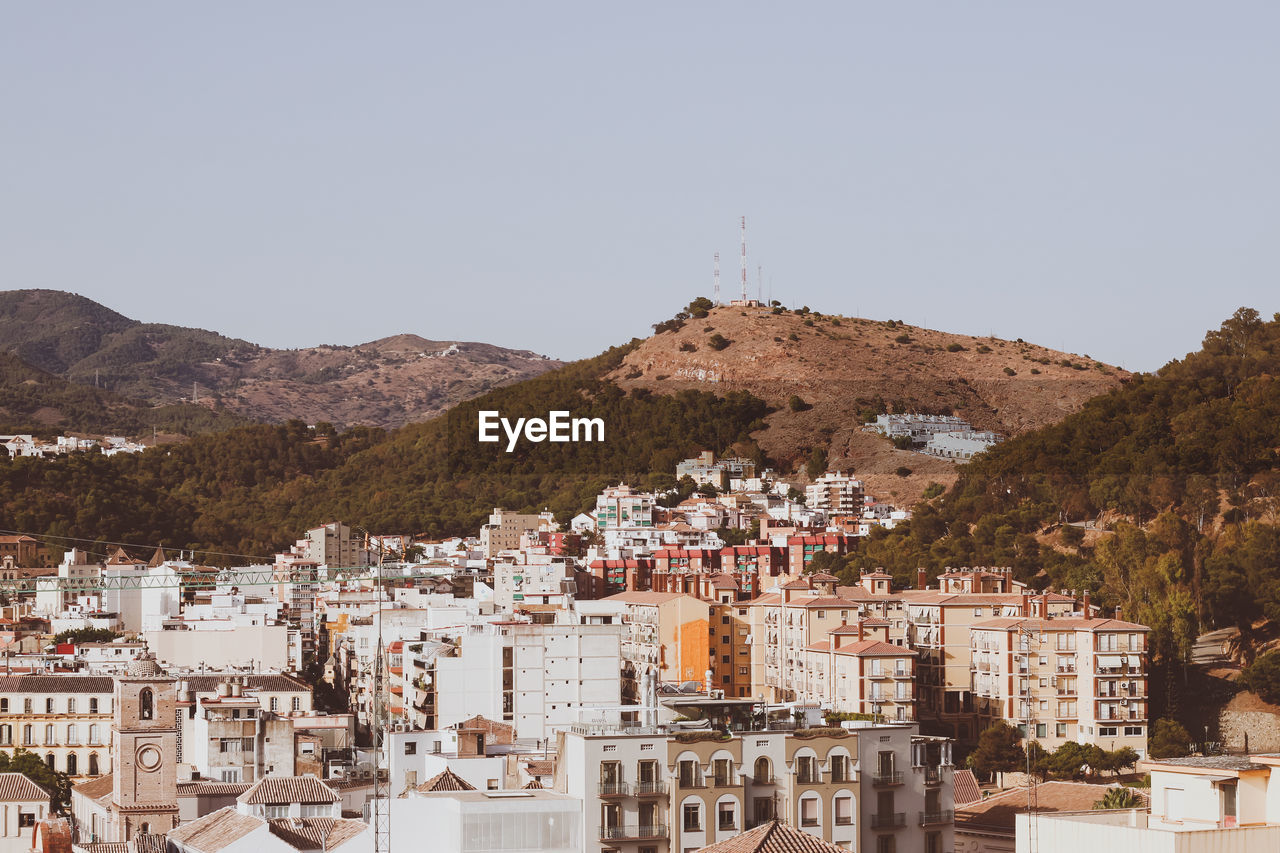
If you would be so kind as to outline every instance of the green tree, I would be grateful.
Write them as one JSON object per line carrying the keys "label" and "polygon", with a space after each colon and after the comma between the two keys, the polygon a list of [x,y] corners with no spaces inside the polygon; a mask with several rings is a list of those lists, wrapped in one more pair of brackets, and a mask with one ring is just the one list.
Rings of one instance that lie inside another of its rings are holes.
{"label": "green tree", "polygon": [[1192,739],[1188,732],[1179,722],[1169,719],[1160,719],[1152,726],[1148,742],[1148,753],[1153,758],[1169,758],[1187,756],[1190,752]]}
{"label": "green tree", "polygon": [[1272,650],[1256,658],[1243,672],[1240,678],[1241,685],[1260,696],[1264,701],[1274,704],[1280,704],[1280,650]]}
{"label": "green tree", "polygon": [[981,733],[976,747],[967,760],[968,767],[984,778],[989,779],[996,773],[1012,772],[1022,769],[1025,759],[1025,753],[1019,743],[1021,737],[1017,729],[1002,721],[994,723]]}
{"label": "green tree", "polygon": [[61,814],[69,805],[71,784],[69,777],[64,773],[53,770],[36,754],[17,747],[12,753],[0,751],[0,772],[14,772],[23,774],[50,794],[50,809]]}
{"label": "green tree", "polygon": [[826,451],[821,448],[815,448],[810,451],[807,459],[805,468],[807,476],[812,480],[817,478],[826,472],[828,464],[828,459]]}
{"label": "green tree", "polygon": [[1142,807],[1143,803],[1142,797],[1132,789],[1125,787],[1111,787],[1102,798],[1093,804],[1093,810],[1133,809]]}
{"label": "green tree", "polygon": [[59,644],[66,643],[78,644],[83,643],[109,642],[122,636],[120,633],[104,628],[81,628],[62,631],[54,636],[54,642]]}

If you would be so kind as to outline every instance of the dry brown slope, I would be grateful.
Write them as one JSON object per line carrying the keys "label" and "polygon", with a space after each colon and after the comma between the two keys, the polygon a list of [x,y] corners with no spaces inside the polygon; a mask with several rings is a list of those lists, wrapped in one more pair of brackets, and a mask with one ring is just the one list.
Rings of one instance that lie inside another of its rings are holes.
{"label": "dry brown slope", "polygon": [[[774,314],[768,309],[719,307],[702,319],[689,319],[681,329],[660,333],[642,342],[611,377],[621,385],[667,392],[688,388],[750,391],[779,407],[756,438],[769,456],[795,464],[811,447],[827,448],[831,469],[853,470],[865,479],[872,494],[906,503],[914,502],[930,481],[949,485],[956,477],[953,463],[895,449],[885,440],[863,430],[860,413],[881,403],[893,410],[962,414],[977,426],[1011,435],[1056,422],[1081,407],[1085,400],[1118,386],[1129,374],[1080,356],[1021,342],[968,336],[879,321],[790,313]],[[793,413],[786,405],[794,394],[813,408]],[[717,352],[709,342],[718,333],[731,343]],[[900,478],[895,472],[901,467],[911,468],[912,475]]]}

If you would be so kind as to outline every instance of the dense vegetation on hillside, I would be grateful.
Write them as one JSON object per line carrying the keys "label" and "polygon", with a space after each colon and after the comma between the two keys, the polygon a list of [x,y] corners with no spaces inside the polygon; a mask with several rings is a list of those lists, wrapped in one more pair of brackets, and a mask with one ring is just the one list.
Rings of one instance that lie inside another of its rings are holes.
{"label": "dense vegetation on hillside", "polygon": [[[910,524],[874,535],[837,568],[851,574],[859,568],[880,565],[908,584],[917,566],[1013,565],[1019,577],[1040,588],[1092,589],[1095,600],[1153,628],[1153,641],[1172,708],[1176,710],[1184,664],[1199,629],[1237,624],[1248,636],[1260,619],[1280,620],[1280,458],[1280,317],[1268,322],[1249,309],[1242,309],[1205,337],[1203,349],[1092,401],[1065,421],[1004,442],[965,466],[954,489],[918,510]],[[1095,521],[1099,533],[1069,525]]]}
{"label": "dense vegetation on hillside", "polygon": [[[0,462],[0,515],[6,528],[60,536],[89,536],[111,541],[154,543],[240,555],[268,555],[292,541],[306,528],[338,518],[388,533],[473,534],[494,506],[525,510],[553,509],[564,519],[590,506],[601,487],[624,480],[671,484],[676,461],[703,448],[759,453],[748,437],[769,409],[759,400],[740,392],[721,398],[697,391],[662,397],[642,390],[627,394],[599,378],[618,364],[626,348],[615,348],[600,356],[516,385],[497,389],[433,421],[404,428],[388,436],[371,428],[339,433],[322,424],[313,430],[300,423],[245,427],[136,455]],[[495,409],[508,418],[540,416],[557,409],[605,421],[605,442],[571,444],[523,443],[510,454],[500,445],[476,443],[478,410]],[[210,558],[210,562],[244,562],[234,557]]]}
{"label": "dense vegetation on hillside", "polygon": [[163,432],[190,435],[223,430],[246,423],[246,419],[231,413],[186,403],[154,407],[133,401],[107,390],[71,382],[30,366],[13,354],[0,352],[0,433],[31,433],[46,437],[67,432],[137,436],[150,433],[154,427]]}

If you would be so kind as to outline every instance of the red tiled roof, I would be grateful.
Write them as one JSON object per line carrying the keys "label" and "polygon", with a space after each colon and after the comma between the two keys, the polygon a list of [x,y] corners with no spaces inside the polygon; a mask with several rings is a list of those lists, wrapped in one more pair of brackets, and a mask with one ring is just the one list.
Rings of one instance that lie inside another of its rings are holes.
{"label": "red tiled roof", "polygon": [[[1014,788],[956,808],[955,817],[957,826],[981,827],[984,832],[1003,832],[1013,836],[1016,815],[1028,811],[1027,788]],[[1037,813],[1088,811],[1114,786],[1086,783],[1053,781],[1036,785],[1036,803]],[[1133,788],[1145,807],[1149,795]]]}
{"label": "red tiled roof", "polygon": [[32,802],[47,801],[50,793],[21,773],[12,772],[0,773],[0,802]]}
{"label": "red tiled roof", "polygon": [[698,853],[848,853],[844,848],[794,827],[775,820],[736,836],[703,848]]}
{"label": "red tiled roof", "polygon": [[270,832],[296,849],[306,851],[321,850],[330,851],[368,831],[369,826],[361,820],[351,819],[319,818],[281,818],[268,821]]}
{"label": "red tiled roof", "polygon": [[968,769],[956,769],[953,773],[953,795],[956,808],[981,800],[981,791],[973,771]]}
{"label": "red tiled roof", "polygon": [[419,785],[416,790],[421,793],[428,793],[444,791],[463,791],[476,790],[475,787],[459,776],[450,769],[447,769]]}
{"label": "red tiled roof", "polygon": [[335,791],[310,773],[304,776],[282,777],[263,777],[237,798],[239,802],[252,805],[299,803],[304,804],[328,804],[339,802],[341,798]]}
{"label": "red tiled roof", "polygon": [[263,825],[263,821],[258,818],[238,813],[234,807],[228,806],[173,829],[167,833],[169,839],[179,842],[186,848],[206,853],[214,853],[246,836]]}

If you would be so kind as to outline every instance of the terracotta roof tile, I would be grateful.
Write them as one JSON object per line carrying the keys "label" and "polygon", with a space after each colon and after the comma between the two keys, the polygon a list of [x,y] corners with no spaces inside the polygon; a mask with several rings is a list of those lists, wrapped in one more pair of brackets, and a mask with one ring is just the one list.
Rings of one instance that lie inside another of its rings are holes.
{"label": "terracotta roof tile", "polygon": [[31,802],[48,801],[50,793],[21,773],[9,772],[0,774],[0,802]]}
{"label": "terracotta roof tile", "polygon": [[248,835],[263,826],[265,822],[261,819],[238,813],[234,807],[226,807],[170,830],[167,834],[170,839],[179,842],[185,847],[205,853],[214,853]]}
{"label": "terracotta roof tile", "polygon": [[[1027,788],[1015,788],[956,808],[955,817],[957,827],[969,826],[1013,835],[1016,815],[1027,811]],[[1053,781],[1037,784],[1036,789],[1037,811],[1041,813],[1088,811],[1114,786],[1074,782]],[[1145,807],[1148,795],[1135,789]]]}
{"label": "terracotta roof tile", "polygon": [[112,795],[114,782],[112,774],[106,774],[72,786],[72,791],[92,800],[99,800]]}
{"label": "terracotta roof tile", "polygon": [[836,853],[840,851],[847,853],[846,849],[789,825],[774,820],[741,834],[701,849],[700,853]]}
{"label": "terracotta roof tile", "polygon": [[368,831],[369,825],[360,820],[328,818],[281,818],[268,821],[270,832],[296,849],[305,851],[318,850],[331,851],[348,841]]}
{"label": "terracotta roof tile", "polygon": [[981,789],[972,770],[966,769],[956,769],[953,773],[953,795],[956,808],[981,800]]}
{"label": "terracotta roof tile", "polygon": [[305,804],[325,804],[339,802],[341,798],[335,791],[312,774],[302,776],[284,777],[265,777],[254,784],[237,798],[238,802],[253,805],[296,803]]}
{"label": "terracotta roof tile", "polygon": [[446,791],[463,791],[476,790],[475,787],[459,776],[450,769],[447,769],[419,785],[416,790],[421,793],[428,793]]}
{"label": "terracotta roof tile", "polygon": [[30,675],[0,676],[0,693],[81,694],[114,694],[114,680],[109,676],[90,676],[66,674],[64,675]]}

